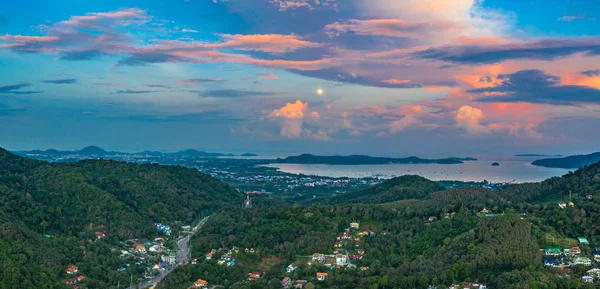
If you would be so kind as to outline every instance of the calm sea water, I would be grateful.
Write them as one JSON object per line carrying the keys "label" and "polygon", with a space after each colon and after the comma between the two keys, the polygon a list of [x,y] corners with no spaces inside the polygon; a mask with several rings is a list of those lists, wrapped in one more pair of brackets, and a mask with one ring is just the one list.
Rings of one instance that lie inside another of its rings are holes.
{"label": "calm sea water", "polygon": [[529,182],[538,182],[556,176],[561,176],[569,172],[569,170],[534,166],[530,164],[533,159],[527,158],[515,158],[498,161],[501,165],[497,167],[490,166],[495,161],[489,160],[482,160],[466,162],[462,164],[447,165],[427,164],[397,164],[375,165],[331,165],[309,164],[270,164],[265,166],[277,168],[281,171],[289,173],[333,177],[374,177],[389,178],[408,174],[419,175],[432,180],[481,181],[485,179],[491,182],[514,182],[518,183]]}

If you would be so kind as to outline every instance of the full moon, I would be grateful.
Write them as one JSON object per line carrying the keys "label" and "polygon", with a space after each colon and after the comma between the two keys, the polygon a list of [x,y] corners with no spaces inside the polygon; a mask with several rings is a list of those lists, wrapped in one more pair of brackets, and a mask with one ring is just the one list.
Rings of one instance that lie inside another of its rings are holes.
{"label": "full moon", "polygon": [[318,89],[317,92],[318,95],[322,95],[323,94],[323,90],[322,89]]}

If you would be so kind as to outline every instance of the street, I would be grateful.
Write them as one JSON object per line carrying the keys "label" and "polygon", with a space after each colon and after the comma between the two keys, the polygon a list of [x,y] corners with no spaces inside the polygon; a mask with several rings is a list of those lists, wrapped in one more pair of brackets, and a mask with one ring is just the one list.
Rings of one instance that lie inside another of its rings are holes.
{"label": "street", "polygon": [[[170,273],[180,265],[188,263],[189,252],[189,248],[188,246],[190,237],[196,233],[206,222],[210,216],[208,216],[201,220],[198,225],[193,228],[192,234],[185,237],[177,241],[178,248],[177,255],[177,261],[174,265],[163,271],[157,276],[151,279],[138,284],[138,288],[146,288],[157,284],[161,280],[163,279]],[[134,289],[134,287],[130,287],[129,289]]]}

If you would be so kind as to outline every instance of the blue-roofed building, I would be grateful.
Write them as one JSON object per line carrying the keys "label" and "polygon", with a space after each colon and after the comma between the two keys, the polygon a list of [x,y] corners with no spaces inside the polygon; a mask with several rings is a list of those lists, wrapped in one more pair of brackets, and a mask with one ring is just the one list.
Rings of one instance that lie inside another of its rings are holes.
{"label": "blue-roofed building", "polygon": [[580,243],[580,244],[589,245],[589,241],[584,237],[579,237],[578,240]]}

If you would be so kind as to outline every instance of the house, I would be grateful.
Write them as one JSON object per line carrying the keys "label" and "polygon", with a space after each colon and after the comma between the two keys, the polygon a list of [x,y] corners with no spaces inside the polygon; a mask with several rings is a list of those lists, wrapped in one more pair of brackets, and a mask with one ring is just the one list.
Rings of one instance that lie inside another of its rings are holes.
{"label": "house", "polygon": [[579,240],[580,244],[585,245],[589,245],[589,241],[584,237],[578,237],[578,242]]}
{"label": "house", "polygon": [[325,257],[324,254],[322,254],[316,253],[312,255],[312,260],[313,262],[322,263],[325,261]]}
{"label": "house", "polygon": [[337,248],[341,248],[342,246],[343,245],[339,242],[334,242],[334,247]]}
{"label": "house", "polygon": [[230,260],[227,264],[227,266],[231,266],[235,265],[235,260],[233,259],[234,260]]}
{"label": "house", "polygon": [[251,272],[253,273],[249,273],[247,279],[248,281],[252,281],[260,279],[261,275],[261,273],[259,272]]}
{"label": "house", "polygon": [[87,278],[84,276],[78,276],[77,279],[78,282],[81,282]]}
{"label": "house", "polygon": [[338,235],[337,240],[347,240],[351,239],[352,236],[351,235],[349,232],[345,232],[343,233]]}
{"label": "house", "polygon": [[382,235],[386,235],[390,232],[388,230],[382,230]]}
{"label": "house", "polygon": [[483,284],[473,283],[466,283],[461,287],[460,285],[456,284],[451,285],[449,288],[450,289],[456,289],[460,288],[469,289],[487,289],[487,286]]}
{"label": "house", "polygon": [[197,264],[197,259],[193,259],[191,262],[192,266],[193,265]]}
{"label": "house", "polygon": [[146,253],[146,247],[143,245],[137,245],[135,248],[136,251],[140,253]]}
{"label": "house", "polygon": [[558,206],[561,208],[566,208],[567,204],[563,201],[562,201],[558,203]]}
{"label": "house", "polygon": [[213,253],[211,252],[207,253],[205,256],[205,260],[211,260],[213,255]]}
{"label": "house", "polygon": [[570,201],[569,203],[568,201],[568,206],[570,207],[574,207],[574,203]]}
{"label": "house", "polygon": [[485,207],[480,211],[481,214],[485,214],[492,213],[492,212],[489,208]]}
{"label": "house", "polygon": [[172,253],[168,255],[162,255],[161,258],[162,261],[168,264],[172,264],[176,263],[177,259],[177,255],[174,253]]}
{"label": "house", "polygon": [[568,274],[572,273],[572,269],[568,268],[560,268],[558,272],[560,274]]}
{"label": "house", "polygon": [[597,278],[600,277],[600,269],[596,268],[594,268],[586,271],[587,275],[589,275]]}
{"label": "house", "polygon": [[364,266],[359,269],[362,271],[366,271],[370,268],[368,266]]}
{"label": "house", "polygon": [[576,265],[591,266],[591,259],[584,257],[578,257],[573,260],[573,263]]}
{"label": "house", "polygon": [[600,251],[595,251],[593,255],[594,255],[594,259],[597,261],[600,261]]}
{"label": "house", "polygon": [[558,265],[558,261],[554,258],[547,258],[543,260],[543,264],[546,266],[550,266],[551,267],[556,266]]}
{"label": "house", "polygon": [[351,224],[350,222],[350,227],[356,229],[360,228],[359,227],[359,223],[357,222],[352,222]]}
{"label": "house", "polygon": [[544,250],[544,254],[546,255],[555,256],[561,255],[562,253],[560,248],[548,248]]}
{"label": "house", "polygon": [[437,218],[436,216],[430,216],[428,219],[429,222],[432,222],[438,219]]}
{"label": "house", "polygon": [[78,282],[77,278],[72,278],[63,280],[62,279],[62,283],[68,285],[72,285],[78,283]]}
{"label": "house", "polygon": [[[239,253],[239,248],[235,246],[233,246],[231,250],[232,252]],[[251,253],[255,252],[254,251],[253,247],[251,250]]]}
{"label": "house", "polygon": [[357,252],[357,254],[362,255],[364,255],[365,251],[364,249],[358,249]]}
{"label": "house", "polygon": [[204,288],[208,286],[208,282],[207,281],[202,279],[198,279],[198,280],[194,282],[194,287],[199,288]]}
{"label": "house", "polygon": [[586,195],[587,200],[588,199],[592,199],[594,197],[591,195]]}
{"label": "house", "polygon": [[294,288],[301,289],[309,282],[306,280],[296,280],[295,285],[294,283]]}
{"label": "house", "polygon": [[290,277],[285,277],[285,278],[281,280],[281,284],[284,289],[289,289],[291,287],[292,283],[292,281]]}
{"label": "house", "polygon": [[73,274],[78,273],[78,267],[74,265],[71,266],[65,269],[66,273],[69,274]]}
{"label": "house", "polygon": [[581,276],[583,277],[581,278],[584,283],[593,283],[593,278],[592,276],[584,275],[585,276]]}
{"label": "house", "polygon": [[291,265],[287,266],[287,270],[286,268],[287,273],[291,273],[296,271],[297,267],[297,265],[293,264],[289,264]]}
{"label": "house", "polygon": [[581,249],[578,247],[574,247],[570,248],[570,253],[573,254],[577,255],[581,253]]}
{"label": "house", "polygon": [[324,281],[328,275],[328,273],[318,272],[317,271],[316,276],[318,281]]}
{"label": "house", "polygon": [[190,231],[191,230],[191,226],[187,225],[186,226],[182,226],[181,229],[184,231]]}
{"label": "house", "polygon": [[347,255],[343,254],[337,254],[335,255],[336,259],[336,264],[340,266],[343,266],[347,264]]}
{"label": "house", "polygon": [[163,266],[159,263],[157,264],[156,264],[151,268],[154,270],[163,270]]}
{"label": "house", "polygon": [[96,237],[97,239],[101,239],[105,237],[105,234],[102,232],[95,232]]}
{"label": "house", "polygon": [[254,254],[255,252],[254,248],[251,248],[249,251],[249,253]]}
{"label": "house", "polygon": [[149,247],[148,250],[148,251],[153,252],[158,252],[162,251],[162,249],[160,245],[153,245]]}

